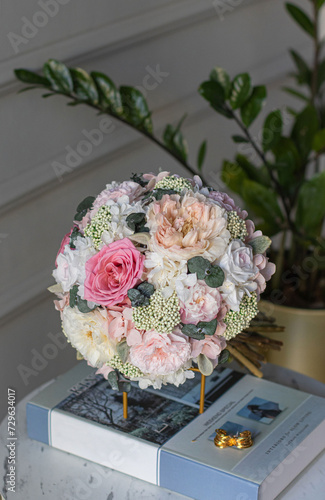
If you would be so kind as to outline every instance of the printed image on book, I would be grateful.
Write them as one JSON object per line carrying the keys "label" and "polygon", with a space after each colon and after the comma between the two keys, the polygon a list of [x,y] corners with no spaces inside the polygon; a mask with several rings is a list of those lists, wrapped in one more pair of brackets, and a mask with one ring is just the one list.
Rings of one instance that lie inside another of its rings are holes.
{"label": "printed image on book", "polygon": [[269,401],[258,397],[254,397],[249,403],[238,412],[237,415],[260,422],[266,424],[271,424],[277,416],[282,413],[283,409],[280,409],[279,404],[275,402]]}
{"label": "printed image on book", "polygon": [[94,383],[81,393],[79,389],[72,393],[63,401],[56,408],[78,416],[126,433],[132,436],[145,439],[159,445],[165,442],[198,415],[197,407],[167,399],[151,392],[143,391],[134,386],[128,397],[128,419],[123,418],[122,393],[114,391],[110,388],[109,383],[100,376],[94,376]]}

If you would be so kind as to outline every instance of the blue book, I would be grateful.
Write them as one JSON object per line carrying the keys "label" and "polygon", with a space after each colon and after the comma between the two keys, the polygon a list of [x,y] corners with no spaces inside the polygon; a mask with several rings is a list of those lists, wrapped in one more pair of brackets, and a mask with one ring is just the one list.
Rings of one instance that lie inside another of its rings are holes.
{"label": "blue book", "polygon": [[[228,368],[222,368],[206,379],[206,410],[199,416],[200,377],[189,380],[180,387],[165,386],[159,391],[151,389],[141,390],[135,385],[128,397],[128,419],[123,418],[122,394],[112,390],[107,382],[83,361],[67,373],[58,377],[27,404],[27,428],[30,437],[62,450],[199,500],[218,498],[225,500],[273,500],[325,447],[325,399],[234,371]],[[223,428],[228,434],[236,435],[245,430],[250,430],[255,444],[246,449],[239,449],[233,446],[222,449],[216,447],[214,441],[216,428]]]}

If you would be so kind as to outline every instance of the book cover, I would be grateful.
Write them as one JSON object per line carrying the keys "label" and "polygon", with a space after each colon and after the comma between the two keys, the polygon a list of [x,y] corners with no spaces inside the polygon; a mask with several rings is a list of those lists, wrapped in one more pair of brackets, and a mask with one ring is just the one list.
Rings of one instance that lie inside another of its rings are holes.
{"label": "book cover", "polygon": [[[217,495],[226,500],[272,499],[286,487],[325,447],[324,430],[325,400],[293,389],[224,368],[206,379],[206,409],[203,415],[198,415],[200,389],[200,376],[190,380],[180,387],[166,386],[161,390],[141,390],[134,386],[128,398],[128,419],[123,418],[122,394],[111,390],[108,383],[83,362],[66,374],[59,377],[27,404],[27,423],[29,436],[55,447],[196,499],[213,498]],[[216,428],[222,428],[232,435],[248,429],[253,433],[254,445],[250,448],[241,450],[234,447],[217,449],[213,441]]]}

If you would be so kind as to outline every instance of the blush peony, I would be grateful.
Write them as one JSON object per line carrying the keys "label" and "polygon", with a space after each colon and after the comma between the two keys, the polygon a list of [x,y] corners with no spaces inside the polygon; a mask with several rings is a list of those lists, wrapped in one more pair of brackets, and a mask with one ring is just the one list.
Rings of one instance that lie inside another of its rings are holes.
{"label": "blush peony", "polygon": [[129,289],[135,286],[142,275],[144,264],[144,257],[135,247],[129,239],[125,238],[104,247],[95,255],[86,262],[86,278],[84,284],[84,298],[89,301],[108,307],[122,302],[125,298]]}
{"label": "blush peony", "polygon": [[181,321],[185,324],[196,324],[201,321],[208,322],[216,318],[220,310],[222,299],[220,292],[216,288],[212,288],[206,285],[204,281],[198,281],[195,285],[189,288],[185,288],[178,293],[180,299],[181,315]]}
{"label": "blush peony", "polygon": [[166,195],[160,200],[152,203],[148,211],[148,224],[152,237],[149,246],[150,250],[161,254],[175,261],[188,260],[193,257],[199,255],[213,262],[224,253],[230,238],[230,234],[227,228],[226,210],[207,200],[205,196],[198,193],[188,193],[182,198],[178,195]]}
{"label": "blush peony", "polygon": [[144,373],[148,374],[163,375],[179,370],[190,358],[191,352],[191,348],[189,340],[178,334],[160,334],[153,330],[149,330],[143,336],[142,343],[131,347],[129,357],[130,362],[137,367]]}

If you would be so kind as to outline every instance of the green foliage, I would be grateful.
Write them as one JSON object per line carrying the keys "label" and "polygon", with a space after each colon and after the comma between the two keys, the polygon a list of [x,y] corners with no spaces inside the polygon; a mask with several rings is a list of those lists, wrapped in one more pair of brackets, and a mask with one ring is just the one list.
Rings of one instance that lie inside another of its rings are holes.
{"label": "green foliage", "polygon": [[303,161],[306,161],[311,150],[312,150],[313,142],[314,137],[319,128],[319,122],[317,112],[314,106],[308,104],[297,116],[291,133],[291,137],[295,144],[297,149],[301,156]]}
{"label": "green foliage", "polygon": [[79,68],[69,70],[72,77],[73,83],[73,89],[74,93],[80,100],[89,102],[90,103],[96,105],[98,104],[98,93],[97,88],[94,81],[90,75],[84,70]]}
{"label": "green foliage", "polygon": [[134,231],[134,233],[145,232],[149,232],[149,228],[145,227],[146,221],[146,217],[145,213],[139,212],[141,213],[133,213],[127,216],[126,220],[128,227]]}
{"label": "green foliage", "polygon": [[197,340],[203,340],[206,335],[211,336],[215,334],[218,322],[217,319],[215,319],[209,322],[198,322],[197,325],[193,324],[186,324],[182,326],[182,333],[188,336]]}
{"label": "green foliage", "polygon": [[304,182],[301,186],[298,196],[297,205],[296,222],[297,226],[303,229],[304,233],[308,236],[316,236],[320,233],[321,227],[325,214],[325,171]]}
{"label": "green foliage", "polygon": [[82,299],[81,298],[78,294],[78,287],[79,286],[75,285],[71,288],[69,296],[69,304],[71,308],[76,307],[77,307],[80,312],[84,313],[88,313],[94,310],[97,306],[95,306],[92,308],[89,307],[86,300]]}
{"label": "green foliage", "polygon": [[197,163],[198,170],[201,171],[203,166],[204,160],[206,155],[207,145],[207,140],[203,141],[200,147],[198,152]]}
{"label": "green foliage", "polygon": [[275,146],[279,140],[282,134],[283,122],[281,113],[278,109],[269,114],[266,118],[264,122],[262,140],[262,147],[264,152],[271,150]]}
{"label": "green foliage", "polygon": [[53,59],[51,59],[43,65],[43,72],[45,76],[50,83],[52,89],[59,92],[66,93],[71,93],[73,90],[73,83],[71,75],[67,67],[62,63]]}
{"label": "green foliage", "polygon": [[126,363],[127,361],[130,349],[130,348],[127,343],[126,339],[124,339],[120,341],[116,346],[117,353],[122,362],[122,363]]}
{"label": "green foliage", "polygon": [[259,114],[262,108],[265,99],[267,95],[265,86],[258,86],[254,87],[251,95],[247,101],[243,104],[240,110],[240,113],[242,121],[246,127],[249,127]]}
{"label": "green foliage", "polygon": [[98,72],[92,72],[91,76],[96,86],[97,90],[100,107],[104,110],[109,110],[117,115],[123,115],[123,110],[121,96],[113,81],[106,75],[102,73]]}
{"label": "green foliage", "polygon": [[264,235],[255,238],[249,241],[249,245],[253,248],[253,253],[256,254],[263,254],[270,246],[272,242],[270,238]]}
{"label": "green foliage", "polygon": [[96,198],[92,196],[88,196],[82,202],[81,201],[77,207],[76,212],[76,216],[75,214],[74,220],[79,221],[81,221],[84,216],[86,215],[88,210],[91,209],[92,206],[95,199]]}
{"label": "green foliage", "polygon": [[314,24],[312,21],[304,11],[297,6],[291,3],[286,3],[286,6],[287,10],[291,16],[302,29],[308,34],[313,37],[314,35],[315,29]]}
{"label": "green foliage", "polygon": [[212,288],[220,287],[223,283],[224,279],[224,273],[222,269],[217,265],[213,265],[206,259],[200,256],[192,257],[188,262],[188,273],[196,273],[199,280],[205,280],[206,284]]}
{"label": "green foliage", "polygon": [[170,151],[172,151],[176,158],[179,158],[185,161],[187,160],[188,152],[188,147],[186,142],[180,129],[186,117],[186,114],[179,122],[176,127],[172,126],[173,125],[168,124],[165,129],[163,135],[164,144],[167,146]]}
{"label": "green foliage", "polygon": [[232,83],[230,95],[229,100],[231,106],[233,110],[240,108],[247,101],[250,96],[252,92],[251,83],[251,79],[248,73],[244,73],[236,76]]}
{"label": "green foliage", "polygon": [[128,290],[127,294],[131,302],[132,307],[138,307],[149,306],[150,303],[149,298],[154,294],[155,290],[154,285],[147,282],[142,282],[136,287]]}
{"label": "green foliage", "polygon": [[139,90],[129,86],[120,86],[120,92],[123,110],[123,115],[126,120],[135,127],[141,130],[144,130],[150,134],[152,133],[153,129],[151,117],[151,113],[148,108],[147,102],[142,94]]}

